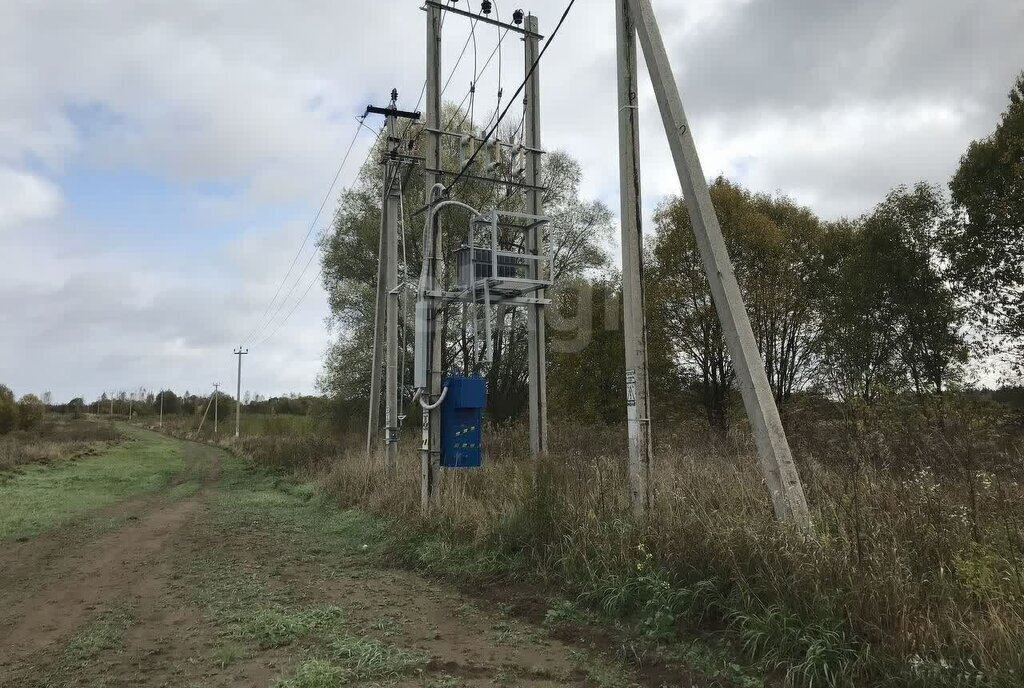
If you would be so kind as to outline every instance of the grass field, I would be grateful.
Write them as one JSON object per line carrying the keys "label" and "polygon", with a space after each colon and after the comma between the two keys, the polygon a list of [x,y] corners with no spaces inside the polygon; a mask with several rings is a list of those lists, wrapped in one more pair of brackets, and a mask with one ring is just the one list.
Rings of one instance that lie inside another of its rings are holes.
{"label": "grass field", "polygon": [[136,494],[155,492],[167,488],[174,477],[182,473],[185,464],[175,441],[148,435],[143,442],[137,430],[129,429],[124,443],[108,449],[100,455],[81,460],[64,462],[53,466],[33,465],[23,467],[19,473],[0,476],[0,541],[28,537],[57,527],[67,522]]}

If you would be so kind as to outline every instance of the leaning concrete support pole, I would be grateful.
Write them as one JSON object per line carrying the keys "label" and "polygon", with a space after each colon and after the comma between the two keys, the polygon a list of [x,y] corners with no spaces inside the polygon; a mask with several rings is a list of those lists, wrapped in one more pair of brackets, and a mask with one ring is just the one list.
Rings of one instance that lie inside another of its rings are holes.
{"label": "leaning concrete support pole", "polygon": [[388,205],[384,204],[381,211],[376,292],[375,305],[374,336],[371,359],[370,384],[366,448],[368,456],[372,454],[379,431],[379,419],[381,386],[383,374],[382,365],[384,332],[383,331],[386,314],[386,279],[387,223],[386,214]]}
{"label": "leaning concrete support pole", "polygon": [[810,517],[803,490],[744,305],[683,107],[680,95],[650,0],[630,0],[630,6],[653,85],[713,298],[737,374],[745,407],[754,433],[761,469],[771,494],[776,517],[804,532],[811,528]]}

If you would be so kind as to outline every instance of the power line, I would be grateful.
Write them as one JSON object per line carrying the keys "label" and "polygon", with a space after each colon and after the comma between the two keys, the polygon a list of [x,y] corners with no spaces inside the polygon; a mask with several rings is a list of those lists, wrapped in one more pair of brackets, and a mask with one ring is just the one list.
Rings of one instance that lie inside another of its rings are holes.
{"label": "power line", "polygon": [[243,340],[243,343],[247,343],[259,333],[265,326],[265,318],[277,300],[285,284],[292,273],[299,258],[315,228],[321,214],[336,185],[354,147],[365,120],[365,114],[359,121],[360,126],[356,130],[330,185],[309,228],[284,277],[281,281],[273,297],[255,326]]}
{"label": "power line", "polygon": [[[479,71],[474,74],[473,84],[478,83],[480,78],[487,70],[496,54],[498,54],[503,42],[510,29],[505,29],[500,38],[497,44]],[[474,91],[473,88],[465,94],[456,111],[456,112],[446,126],[446,129],[450,129],[459,113],[463,108],[466,102]],[[460,129],[465,120],[465,116],[459,125]]]}
{"label": "power line", "polygon": [[551,35],[548,39],[528,71],[524,79],[515,92],[491,129],[455,178],[445,189],[446,194],[450,193],[451,189],[462,179],[476,158],[496,131],[518,97],[524,89],[537,68],[546,51],[550,46],[564,23],[576,0],[570,0]]}
{"label": "power line", "polygon": [[[281,328],[295,312],[314,286],[323,276],[323,267],[321,266],[315,278],[310,282],[283,319],[279,321],[273,329],[256,344],[252,348],[258,348],[274,337]],[[289,298],[301,282],[304,275],[319,252],[314,252],[309,258],[293,284],[273,315],[267,323],[268,329],[283,309]],[[356,177],[349,186],[355,183],[359,173],[375,149],[384,131],[383,126],[375,140],[371,145],[366,157],[360,167]],[[340,206],[335,212],[330,225],[334,225],[340,215],[341,210]]]}
{"label": "power line", "polygon": [[[476,21],[475,19],[470,22],[470,33],[467,37],[466,41],[459,56],[454,65],[441,91],[441,95],[443,96],[451,82],[459,66],[467,51],[469,45],[471,41],[474,43],[474,73],[476,69],[476,58],[475,27]],[[419,107],[419,103],[417,103],[417,108]]]}

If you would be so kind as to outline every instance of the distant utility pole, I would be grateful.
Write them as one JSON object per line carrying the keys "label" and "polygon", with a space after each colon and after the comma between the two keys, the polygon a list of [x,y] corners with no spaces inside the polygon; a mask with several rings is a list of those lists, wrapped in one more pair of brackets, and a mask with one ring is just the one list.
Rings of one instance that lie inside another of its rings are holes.
{"label": "distant utility pole", "polygon": [[622,264],[622,299],[625,352],[626,398],[629,462],[628,473],[634,514],[641,517],[647,513],[651,500],[651,462],[653,453],[651,436],[644,282],[642,219],[641,210],[641,181],[639,157],[639,128],[636,32],[628,0],[616,0],[617,27],[619,151]]}
{"label": "distant utility pole", "polygon": [[128,420],[131,421],[132,415],[132,409],[134,397],[134,391],[128,394],[129,401],[128,414]]}
{"label": "distant utility pole", "polygon": [[241,346],[232,353],[238,357],[237,376],[236,399],[235,438],[240,437],[240,418],[241,402],[240,391],[241,385],[240,381],[241,377],[242,356],[249,353],[248,349],[244,349],[244,351]]}
{"label": "distant utility pole", "polygon": [[214,409],[215,413],[214,420],[214,433],[217,434],[218,432],[218,411],[219,389],[220,383],[213,383],[214,389]]}
{"label": "distant utility pole", "polygon": [[164,410],[163,399],[163,394],[162,389],[159,393],[159,403],[160,407],[159,416],[159,427],[162,428],[163,410]]}
{"label": "distant utility pole", "polygon": [[810,517],[802,486],[773,396],[712,201],[667,52],[650,0],[629,0],[629,5],[646,61],[702,261],[735,370],[757,447],[762,474],[770,492],[776,516],[779,520],[805,532],[811,529]]}
{"label": "distant utility pole", "polygon": [[[210,396],[211,397],[204,411],[199,427],[196,432],[196,438],[200,435],[210,408],[214,401],[216,394]],[[215,389],[217,386],[215,384]]]}

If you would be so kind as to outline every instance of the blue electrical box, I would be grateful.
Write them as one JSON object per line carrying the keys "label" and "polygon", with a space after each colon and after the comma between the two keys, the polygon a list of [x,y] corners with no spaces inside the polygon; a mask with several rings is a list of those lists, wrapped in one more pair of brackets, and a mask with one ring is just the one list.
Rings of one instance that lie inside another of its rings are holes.
{"label": "blue electrical box", "polygon": [[453,376],[448,376],[444,383],[448,391],[441,408],[441,466],[451,468],[467,468],[480,467],[482,462],[482,431],[483,413],[486,403],[486,380],[482,377]]}

